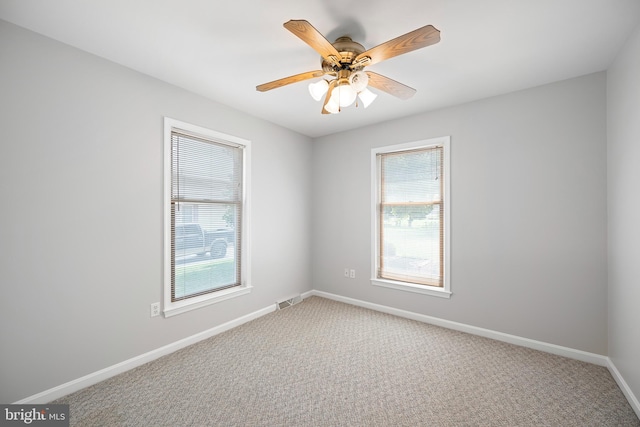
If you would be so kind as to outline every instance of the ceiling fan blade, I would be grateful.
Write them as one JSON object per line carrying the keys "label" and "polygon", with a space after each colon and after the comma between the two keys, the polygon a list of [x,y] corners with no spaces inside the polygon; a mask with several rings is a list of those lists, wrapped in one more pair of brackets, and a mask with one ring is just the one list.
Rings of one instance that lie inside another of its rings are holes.
{"label": "ceiling fan blade", "polygon": [[331,97],[333,91],[337,83],[337,79],[330,82],[330,83],[326,94],[321,113],[324,114],[331,114],[330,112],[325,109],[325,107],[328,103]]}
{"label": "ceiling fan blade", "polygon": [[325,37],[306,20],[291,20],[283,24],[283,26],[310,46],[324,58],[332,62],[337,62],[337,66],[341,57],[340,53],[337,50]]}
{"label": "ceiling fan blade", "polygon": [[263,92],[284,86],[290,84],[314,78],[323,76],[325,71],[319,70],[316,71],[311,71],[295,75],[280,79],[267,83],[256,86],[257,91]]}
{"label": "ceiling fan blade", "polygon": [[412,97],[416,92],[416,90],[410,87],[384,76],[370,71],[365,71],[369,78],[368,85],[404,100]]}
{"label": "ceiling fan blade", "polygon": [[360,54],[355,58],[354,63],[363,58],[369,57],[371,60],[367,65],[374,64],[391,58],[403,54],[438,43],[440,40],[440,31],[431,25],[427,25],[379,45]]}

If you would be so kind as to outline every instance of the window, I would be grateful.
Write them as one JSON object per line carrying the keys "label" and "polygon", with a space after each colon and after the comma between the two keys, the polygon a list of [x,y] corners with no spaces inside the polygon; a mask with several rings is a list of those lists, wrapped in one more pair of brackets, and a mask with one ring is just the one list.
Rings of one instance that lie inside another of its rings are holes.
{"label": "window", "polygon": [[165,128],[164,277],[164,313],[166,317],[236,296],[248,293],[250,289],[248,278],[248,183],[249,141],[174,120],[165,117]]}
{"label": "window", "polygon": [[373,258],[372,284],[449,298],[450,294],[449,265],[449,226],[450,222],[449,193],[449,136],[422,141],[372,149],[372,246]]}

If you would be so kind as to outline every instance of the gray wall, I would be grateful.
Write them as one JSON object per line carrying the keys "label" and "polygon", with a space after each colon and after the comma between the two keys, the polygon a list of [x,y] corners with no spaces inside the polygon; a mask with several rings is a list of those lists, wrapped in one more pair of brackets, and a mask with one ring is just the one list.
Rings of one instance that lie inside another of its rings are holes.
{"label": "gray wall", "polygon": [[636,397],[640,397],[640,272],[640,188],[640,79],[640,27],[638,27],[607,73],[608,91],[608,189],[609,295],[609,355]]}
{"label": "gray wall", "polygon": [[[0,402],[10,403],[54,387],[273,304],[277,299],[310,290],[310,175],[312,147],[310,139],[7,23],[0,20],[0,126],[2,133],[0,160],[0,275],[2,294],[0,301]],[[149,317],[149,304],[162,299],[162,237],[163,115],[251,140],[253,153],[253,293],[168,319]],[[288,268],[282,268],[282,257],[286,256]]]}
{"label": "gray wall", "polygon": [[[313,216],[313,285],[314,289],[598,354],[607,354],[606,157],[606,76],[604,72],[526,90],[317,139],[314,143]],[[434,137],[451,135],[451,207],[452,219],[451,300],[373,286],[369,282],[371,264],[370,225],[370,148]],[[356,268],[356,280],[343,278],[343,267]]]}

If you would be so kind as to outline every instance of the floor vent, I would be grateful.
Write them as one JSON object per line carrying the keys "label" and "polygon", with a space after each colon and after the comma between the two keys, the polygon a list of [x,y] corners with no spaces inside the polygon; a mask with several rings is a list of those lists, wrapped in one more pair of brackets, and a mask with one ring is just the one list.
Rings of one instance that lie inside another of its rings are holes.
{"label": "floor vent", "polygon": [[302,297],[299,295],[292,298],[281,301],[276,303],[277,310],[280,310],[288,307],[298,303],[302,301]]}

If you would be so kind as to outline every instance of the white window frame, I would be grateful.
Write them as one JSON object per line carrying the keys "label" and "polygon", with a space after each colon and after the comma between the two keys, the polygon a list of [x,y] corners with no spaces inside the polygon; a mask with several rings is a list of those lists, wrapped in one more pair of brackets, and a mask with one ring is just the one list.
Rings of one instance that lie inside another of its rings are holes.
{"label": "white window frame", "polygon": [[[251,251],[250,240],[251,233],[250,228],[251,221],[250,196],[251,146],[250,141],[237,137],[214,131],[206,128],[165,117],[164,122],[164,204],[163,209],[164,215],[163,286],[163,317],[169,317],[195,309],[249,293],[252,289],[250,255]],[[241,227],[242,248],[241,255],[241,285],[173,302],[171,296],[171,153],[172,149],[171,134],[173,130],[181,130],[190,134],[213,140],[217,142],[243,146],[243,211]]]}
{"label": "white window frame", "polygon": [[[451,242],[450,235],[450,220],[451,216],[450,201],[451,197],[450,186],[450,136],[445,136],[429,139],[375,148],[371,149],[371,253],[372,260],[371,283],[377,286],[445,298],[450,298],[451,294],[450,253]],[[378,154],[390,153],[423,148],[428,148],[438,146],[443,146],[444,212],[444,282],[442,287],[410,283],[386,279],[378,278],[377,274],[379,267],[379,211],[378,207],[379,201],[379,159]]]}

